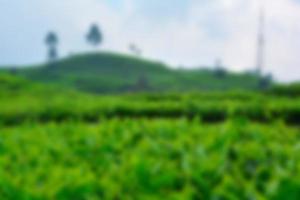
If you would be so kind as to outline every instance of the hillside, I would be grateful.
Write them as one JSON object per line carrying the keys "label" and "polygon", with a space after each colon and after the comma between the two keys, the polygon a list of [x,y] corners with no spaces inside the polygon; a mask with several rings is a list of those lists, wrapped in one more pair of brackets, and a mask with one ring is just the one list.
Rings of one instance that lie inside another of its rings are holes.
{"label": "hillside", "polygon": [[76,55],[61,60],[53,64],[28,67],[17,70],[15,73],[23,77],[33,80],[45,83],[50,83],[90,92],[103,93],[109,93],[135,91],[183,91],[206,90],[250,89],[258,89],[259,78],[252,74],[236,74],[214,70],[202,69],[191,70],[177,69],[172,69],[164,64],[130,56],[105,52],[100,53]]}

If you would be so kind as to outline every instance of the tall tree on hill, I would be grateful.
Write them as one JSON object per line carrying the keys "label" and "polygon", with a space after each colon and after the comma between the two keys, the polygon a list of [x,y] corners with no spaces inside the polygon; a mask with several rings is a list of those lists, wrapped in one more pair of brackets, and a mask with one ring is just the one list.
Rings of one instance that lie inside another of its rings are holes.
{"label": "tall tree on hill", "polygon": [[103,38],[102,33],[98,26],[96,24],[92,24],[89,30],[89,31],[86,36],[87,42],[93,46],[96,47],[102,43]]}
{"label": "tall tree on hill", "polygon": [[45,42],[48,47],[48,58],[49,62],[53,62],[57,60],[58,56],[57,46],[59,41],[58,38],[57,34],[54,32],[50,32],[46,35]]}

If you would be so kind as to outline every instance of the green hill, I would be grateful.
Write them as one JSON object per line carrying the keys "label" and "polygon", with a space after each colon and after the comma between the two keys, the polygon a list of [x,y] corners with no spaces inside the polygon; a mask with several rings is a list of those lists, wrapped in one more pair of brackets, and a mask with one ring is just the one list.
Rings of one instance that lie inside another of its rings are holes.
{"label": "green hill", "polygon": [[218,70],[198,69],[193,70],[173,69],[162,63],[147,60],[126,55],[104,52],[101,53],[75,55],[61,60],[55,63],[29,67],[18,69],[15,73],[23,77],[33,80],[45,83],[59,84],[60,86],[64,86],[74,88],[85,91],[100,93],[109,93],[135,91],[183,91],[206,90],[258,89],[259,77],[249,73],[237,74]]}

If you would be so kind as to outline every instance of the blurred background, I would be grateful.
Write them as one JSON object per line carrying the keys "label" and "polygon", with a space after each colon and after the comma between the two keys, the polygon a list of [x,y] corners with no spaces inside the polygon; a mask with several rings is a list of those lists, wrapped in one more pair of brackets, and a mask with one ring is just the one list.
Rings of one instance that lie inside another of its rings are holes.
{"label": "blurred background", "polygon": [[[300,49],[300,25],[300,1],[296,0],[166,0],[72,0],[29,0],[25,1],[9,0],[1,0],[0,21],[1,26],[0,41],[0,67],[18,67],[30,66],[44,63],[48,58],[48,47],[45,43],[45,38],[49,32],[53,32],[57,38],[57,58],[63,58],[88,52],[118,52],[124,54],[130,54],[147,59],[161,62],[173,69],[213,69],[217,66],[223,66],[226,70],[236,72],[253,72],[259,67],[264,75],[272,74],[275,79],[281,82],[292,82],[300,79],[300,63],[298,53]],[[102,38],[96,43],[87,42],[87,34],[93,25],[97,26]]]}
{"label": "blurred background", "polygon": [[0,200],[74,199],[87,200],[105,199],[110,200],[132,199],[251,200],[281,199],[300,200],[300,58],[300,0],[25,0],[0,0]]}

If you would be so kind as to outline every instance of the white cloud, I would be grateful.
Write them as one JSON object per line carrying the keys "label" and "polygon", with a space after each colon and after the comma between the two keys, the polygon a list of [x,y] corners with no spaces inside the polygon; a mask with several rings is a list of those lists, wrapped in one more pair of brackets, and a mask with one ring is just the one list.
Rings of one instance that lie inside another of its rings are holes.
{"label": "white cloud", "polygon": [[[1,63],[18,63],[42,61],[45,49],[42,42],[43,36],[48,29],[55,29],[61,36],[61,51],[65,55],[72,51],[82,51],[88,49],[83,37],[91,22],[98,22],[102,27],[105,37],[103,48],[111,50],[126,52],[129,43],[134,42],[143,49],[144,56],[161,60],[176,66],[181,65],[189,66],[212,65],[216,58],[222,58],[225,64],[235,70],[243,70],[253,68],[255,61],[257,27],[259,6],[263,0],[186,0],[186,3],[182,4],[183,0],[166,0],[166,3],[155,4],[151,4],[145,0],[120,0],[117,8],[103,0],[29,0],[24,3],[17,2],[12,0],[5,0],[4,6],[5,12],[0,12],[0,21],[6,33],[1,33],[1,41],[0,53],[2,57]],[[267,16],[267,40],[266,63],[265,71],[272,71],[279,79],[284,81],[300,79],[300,61],[298,57],[298,51],[300,51],[300,5],[294,0],[265,0]],[[170,4],[165,17],[162,11]],[[10,19],[14,23],[8,23],[3,16]]]}

